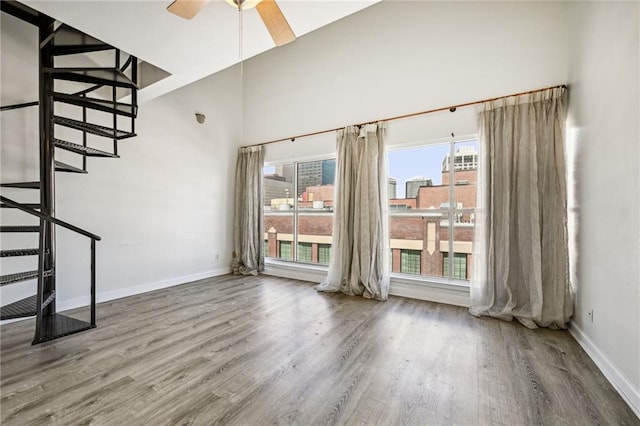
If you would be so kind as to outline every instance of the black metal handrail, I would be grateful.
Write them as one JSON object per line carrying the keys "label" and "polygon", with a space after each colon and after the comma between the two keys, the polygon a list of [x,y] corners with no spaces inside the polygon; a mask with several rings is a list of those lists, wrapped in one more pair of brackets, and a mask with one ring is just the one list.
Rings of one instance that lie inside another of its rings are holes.
{"label": "black metal handrail", "polygon": [[58,219],[50,216],[38,211],[31,208],[25,206],[13,200],[7,198],[3,196],[0,196],[0,201],[6,204],[19,209],[31,215],[36,216],[48,222],[53,223],[67,229],[85,236],[93,240],[100,241],[101,237],[85,230]]}
{"label": "black metal handrail", "polygon": [[[90,238],[91,242],[91,251],[90,268],[91,278],[90,291],[91,295],[90,318],[91,325],[95,328],[96,322],[96,247],[95,242],[101,240],[101,237],[92,233],[28,207],[6,197],[0,195],[0,201],[6,204],[19,209],[27,213],[40,218],[39,233],[39,251],[38,274],[38,281],[37,314],[39,318],[43,311],[54,296],[50,295],[45,301],[41,299],[44,289],[44,271],[45,231],[46,223],[57,225]],[[36,336],[41,336],[41,324],[38,320],[36,323]]]}
{"label": "black metal handrail", "polygon": [[0,106],[0,111],[6,111],[16,109],[40,105],[38,101],[32,101],[34,102],[29,102],[10,105],[4,106]]}

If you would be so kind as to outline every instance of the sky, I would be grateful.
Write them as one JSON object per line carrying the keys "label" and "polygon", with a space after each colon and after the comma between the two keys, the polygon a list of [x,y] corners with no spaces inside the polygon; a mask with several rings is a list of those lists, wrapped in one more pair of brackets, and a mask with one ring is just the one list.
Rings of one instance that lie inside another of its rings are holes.
{"label": "sky", "polygon": [[[415,177],[422,176],[427,179],[431,179],[434,185],[438,185],[442,184],[442,162],[447,154],[450,150],[450,143],[434,145],[403,149],[393,150],[388,152],[388,171],[389,177],[397,178],[396,198],[405,198],[405,182],[410,179]],[[471,146],[476,147],[476,142],[470,142],[456,143],[456,150],[462,147]]]}
{"label": "sky", "polygon": [[439,185],[443,182],[441,178],[442,164],[443,160],[450,149],[450,145],[448,144],[437,145],[426,147],[413,148],[394,150],[388,152],[388,176],[397,179],[396,194],[396,198],[405,198],[405,182],[412,178],[421,176],[427,179],[432,179],[433,185]]}

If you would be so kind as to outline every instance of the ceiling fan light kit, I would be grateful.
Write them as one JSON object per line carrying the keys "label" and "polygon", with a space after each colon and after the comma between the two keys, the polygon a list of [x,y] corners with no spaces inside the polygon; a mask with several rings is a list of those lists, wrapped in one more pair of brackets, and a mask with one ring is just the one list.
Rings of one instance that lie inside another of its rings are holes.
{"label": "ceiling fan light kit", "polygon": [[[262,20],[270,34],[276,46],[281,46],[295,40],[296,36],[275,0],[224,0],[239,11],[243,11],[255,7]],[[193,19],[210,0],[174,0],[167,8],[168,11],[185,19]]]}
{"label": "ceiling fan light kit", "polygon": [[259,3],[263,0],[225,0],[225,2],[236,9],[248,10],[256,7],[258,3]]}

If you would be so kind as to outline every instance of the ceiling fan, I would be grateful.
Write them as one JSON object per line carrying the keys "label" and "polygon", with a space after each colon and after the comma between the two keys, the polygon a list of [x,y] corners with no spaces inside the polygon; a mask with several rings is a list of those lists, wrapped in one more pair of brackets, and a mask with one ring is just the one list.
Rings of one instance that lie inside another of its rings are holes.
{"label": "ceiling fan", "polygon": [[[240,11],[255,7],[276,45],[281,46],[294,40],[296,37],[290,26],[275,0],[224,0],[229,4]],[[206,6],[209,0],[176,0],[167,7],[168,11],[185,19],[191,19],[200,12],[201,9]]]}

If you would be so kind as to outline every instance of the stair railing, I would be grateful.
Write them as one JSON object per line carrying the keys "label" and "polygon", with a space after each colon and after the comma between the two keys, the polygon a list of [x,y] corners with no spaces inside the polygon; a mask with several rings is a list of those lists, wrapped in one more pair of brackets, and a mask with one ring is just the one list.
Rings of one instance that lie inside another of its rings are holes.
{"label": "stair railing", "polygon": [[0,111],[6,111],[15,109],[19,109],[27,107],[35,106],[39,105],[39,101],[35,101],[31,102],[28,102],[10,105],[0,107]]}
{"label": "stair railing", "polygon": [[[40,227],[38,273],[38,282],[37,309],[36,313],[38,318],[41,318],[42,312],[53,299],[54,295],[49,295],[44,301],[43,288],[44,262],[44,245],[45,227],[54,224],[84,236],[91,240],[91,261],[90,265],[91,277],[91,293],[90,322],[92,327],[96,327],[96,314],[95,310],[96,300],[96,269],[95,242],[101,240],[101,237],[78,227],[23,205],[16,201],[0,195],[0,202],[8,205],[40,219]],[[36,321],[36,341],[41,334],[41,321]]]}

